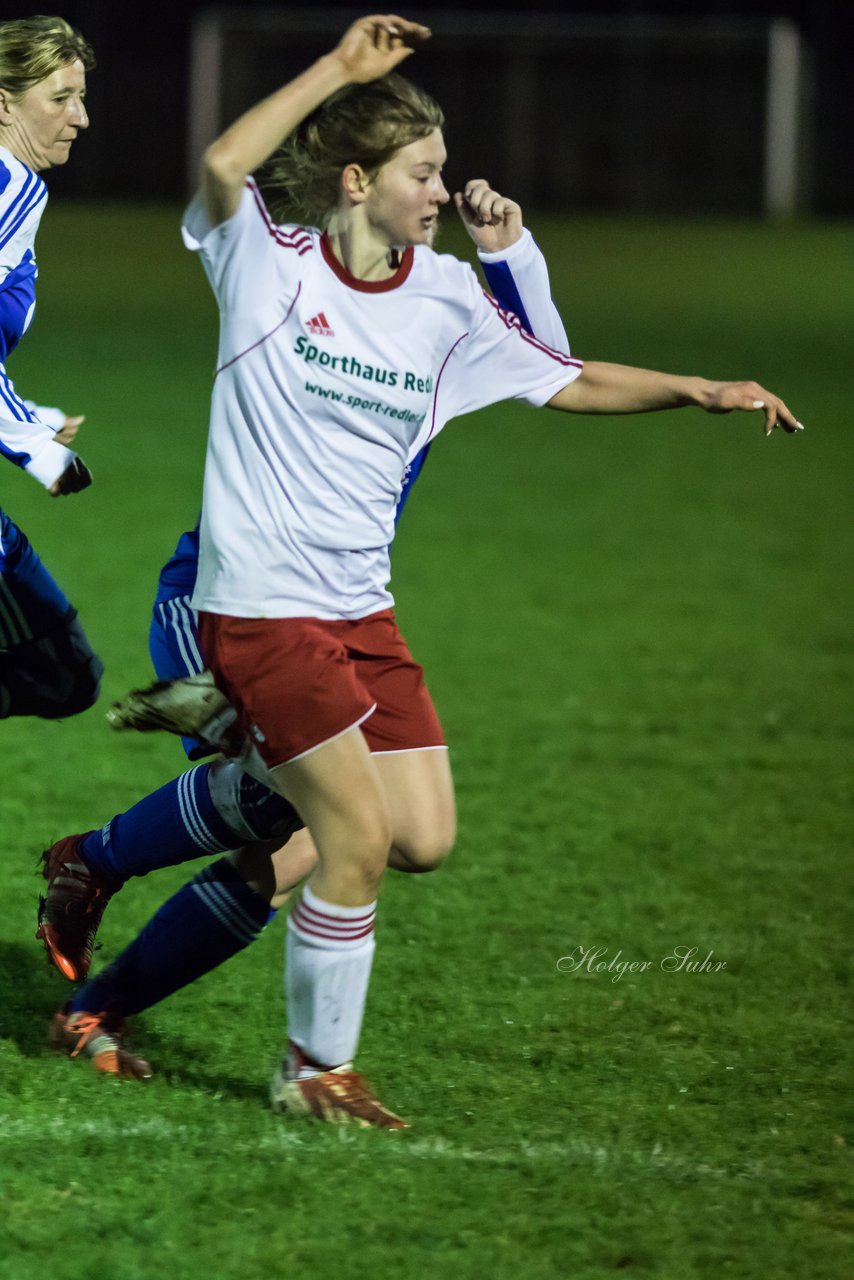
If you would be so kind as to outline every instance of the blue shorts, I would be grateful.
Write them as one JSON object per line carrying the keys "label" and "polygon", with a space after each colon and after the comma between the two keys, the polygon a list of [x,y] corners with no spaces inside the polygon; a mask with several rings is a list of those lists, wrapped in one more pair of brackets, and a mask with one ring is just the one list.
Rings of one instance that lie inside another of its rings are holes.
{"label": "blue shorts", "polygon": [[46,568],[24,534],[5,512],[0,509],[0,651],[8,651],[49,635],[75,616],[74,608]]}
{"label": "blue shorts", "polygon": [[[197,624],[197,615],[190,605],[190,595],[178,595],[171,598],[157,600],[154,604],[149,632],[149,651],[155,671],[161,680],[170,680],[199,673],[206,668],[200,652]],[[218,752],[218,748],[186,736],[181,742],[189,759],[194,760]]]}

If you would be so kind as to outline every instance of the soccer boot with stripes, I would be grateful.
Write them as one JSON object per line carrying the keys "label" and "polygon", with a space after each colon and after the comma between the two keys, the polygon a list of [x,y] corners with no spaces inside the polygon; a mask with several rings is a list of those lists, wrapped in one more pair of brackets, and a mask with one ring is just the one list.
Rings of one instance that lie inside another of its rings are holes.
{"label": "soccer boot with stripes", "polygon": [[130,1052],[122,1043],[122,1019],[106,1013],[93,1014],[85,1011],[70,1012],[66,1005],[54,1014],[49,1033],[49,1043],[53,1049],[70,1057],[82,1055],[89,1057],[96,1069],[105,1073],[144,1081],[150,1079],[153,1073],[148,1062]]}
{"label": "soccer boot with stripes", "polygon": [[195,675],[168,681],[157,681],[145,688],[131,691],[106,713],[107,721],[114,730],[164,731],[213,743],[219,742],[236,718],[236,713],[216,686],[210,672],[204,671]]}
{"label": "soccer boot with stripes", "polygon": [[41,855],[42,872],[47,885],[45,893],[39,900],[36,938],[43,942],[49,960],[69,981],[78,982],[85,978],[90,968],[97,932],[109,900],[121,886],[118,882],[108,880],[89,869],[79,852],[79,845],[85,835],[73,835],[62,838]]}
{"label": "soccer boot with stripes", "polygon": [[273,1110],[304,1116],[311,1116],[332,1124],[400,1130],[409,1128],[408,1123],[384,1106],[375,1095],[362,1076],[353,1070],[350,1063],[301,1079],[289,1078],[286,1062],[277,1070],[269,1090]]}

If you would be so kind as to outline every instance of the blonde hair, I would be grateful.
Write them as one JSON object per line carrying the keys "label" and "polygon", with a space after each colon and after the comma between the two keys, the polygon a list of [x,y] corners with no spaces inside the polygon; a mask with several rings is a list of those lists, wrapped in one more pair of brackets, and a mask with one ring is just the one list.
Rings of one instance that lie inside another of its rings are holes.
{"label": "blonde hair", "polygon": [[349,164],[358,163],[371,178],[400,149],[444,126],[444,113],[432,97],[402,76],[393,73],[373,82],[349,86],[335,93],[313,112],[270,160],[260,178],[272,215],[279,220],[297,215],[320,226],[325,225],[338,203],[341,172]]}
{"label": "blonde hair", "polygon": [[79,59],[88,72],[96,63],[92,49],[79,32],[62,18],[39,15],[29,18],[0,22],[0,86],[18,98],[55,71]]}

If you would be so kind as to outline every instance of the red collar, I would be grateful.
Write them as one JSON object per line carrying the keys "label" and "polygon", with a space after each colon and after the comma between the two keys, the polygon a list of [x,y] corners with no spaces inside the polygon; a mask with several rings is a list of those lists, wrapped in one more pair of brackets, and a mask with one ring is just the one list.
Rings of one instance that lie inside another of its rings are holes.
{"label": "red collar", "polygon": [[390,291],[403,284],[411,271],[414,259],[414,252],[411,245],[406,247],[403,253],[400,266],[393,275],[384,280],[370,281],[360,279],[351,274],[334,254],[328,235],[325,231],[321,236],[320,245],[323,258],[341,282],[358,292],[377,293]]}

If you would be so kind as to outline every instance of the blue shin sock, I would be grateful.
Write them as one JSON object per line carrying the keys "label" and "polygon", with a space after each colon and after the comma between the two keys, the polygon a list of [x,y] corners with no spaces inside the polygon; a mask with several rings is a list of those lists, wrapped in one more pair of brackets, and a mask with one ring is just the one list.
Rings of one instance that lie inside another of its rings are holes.
{"label": "blue shin sock", "polygon": [[208,854],[234,850],[248,841],[277,837],[283,841],[303,824],[290,802],[243,773],[233,762],[203,763],[176,778],[82,839],[78,850],[90,869],[110,880],[119,882]]}
{"label": "blue shin sock", "polygon": [[159,908],[130,946],[97,976],[84,984],[70,1001],[70,1011],[111,1012],[123,1017],[140,1012],[211,971],[259,937],[270,915],[269,901],[248,887],[226,858],[207,867]]}
{"label": "blue shin sock", "polygon": [[111,880],[122,882],[134,876],[142,876],[153,870],[182,863],[204,855],[238,848],[246,840],[224,821],[211,799],[208,783],[210,764],[204,763],[174,779],[111,820],[102,828],[87,835],[78,848],[90,869]]}

